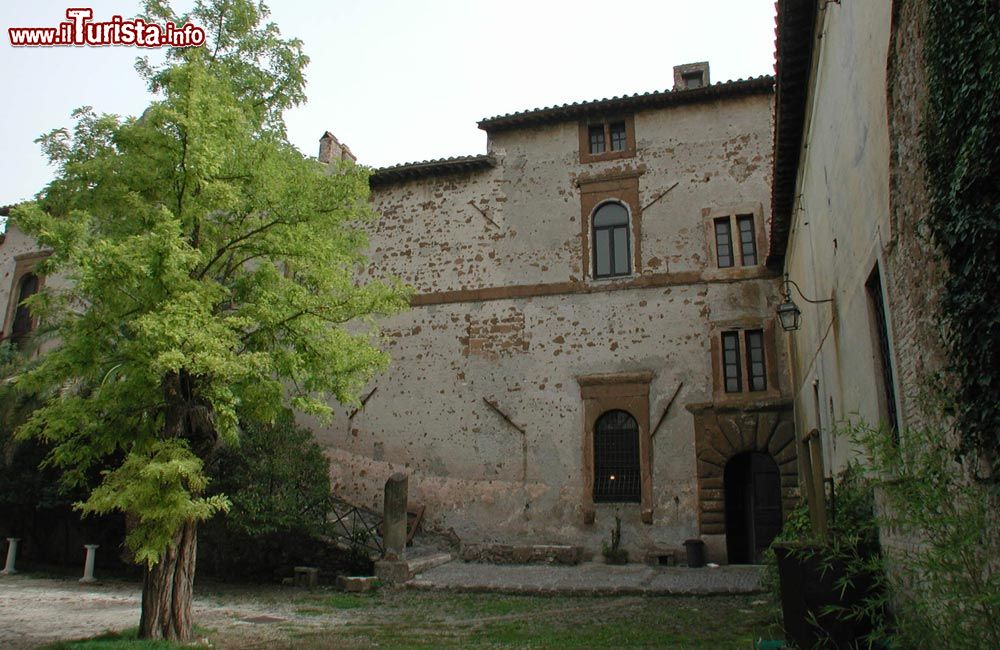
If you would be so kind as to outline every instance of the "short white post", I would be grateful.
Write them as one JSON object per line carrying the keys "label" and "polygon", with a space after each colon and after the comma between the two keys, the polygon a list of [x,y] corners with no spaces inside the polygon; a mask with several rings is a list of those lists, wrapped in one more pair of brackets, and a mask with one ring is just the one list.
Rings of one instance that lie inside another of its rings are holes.
{"label": "short white post", "polygon": [[17,548],[20,538],[7,538],[8,546],[5,567],[0,575],[12,575],[18,573],[15,569],[15,564]]}
{"label": "short white post", "polygon": [[94,566],[96,551],[99,545],[89,545],[85,545],[86,552],[84,575],[79,582],[84,583],[91,583],[96,582],[94,575]]}

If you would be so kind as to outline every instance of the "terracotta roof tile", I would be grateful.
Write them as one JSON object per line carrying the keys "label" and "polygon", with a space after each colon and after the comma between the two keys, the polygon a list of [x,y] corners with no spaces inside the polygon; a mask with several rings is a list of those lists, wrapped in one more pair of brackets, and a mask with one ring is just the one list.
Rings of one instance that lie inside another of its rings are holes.
{"label": "terracotta roof tile", "polygon": [[479,128],[489,132],[501,131],[539,124],[559,122],[578,118],[598,112],[653,109],[752,94],[769,93],[773,91],[774,77],[765,75],[753,78],[722,82],[700,88],[690,89],[657,91],[539,108],[486,118],[478,122]]}
{"label": "terracotta roof tile", "polygon": [[483,170],[496,166],[496,160],[491,154],[477,155],[447,158],[407,163],[375,169],[370,178],[370,184],[373,188],[414,179],[450,173],[456,173]]}

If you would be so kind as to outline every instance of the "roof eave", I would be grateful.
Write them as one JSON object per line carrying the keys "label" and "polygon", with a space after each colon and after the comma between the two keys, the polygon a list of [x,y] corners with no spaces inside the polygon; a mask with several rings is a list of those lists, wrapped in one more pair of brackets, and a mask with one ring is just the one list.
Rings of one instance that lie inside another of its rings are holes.
{"label": "roof eave", "polygon": [[767,265],[773,268],[781,268],[784,259],[790,227],[803,139],[811,72],[817,9],[816,0],[778,0],[776,4],[775,103],[770,238]]}
{"label": "roof eave", "polygon": [[480,120],[477,124],[480,129],[491,133],[538,125],[570,121],[594,114],[615,111],[632,111],[663,108],[757,94],[773,93],[774,77],[766,75],[749,79],[719,83],[695,89],[657,92],[590,101],[543,108],[493,117]]}

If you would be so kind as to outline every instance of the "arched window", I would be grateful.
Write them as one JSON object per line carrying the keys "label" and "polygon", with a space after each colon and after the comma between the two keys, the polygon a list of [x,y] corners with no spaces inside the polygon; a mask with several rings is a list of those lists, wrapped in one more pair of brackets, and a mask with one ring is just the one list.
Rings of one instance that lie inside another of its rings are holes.
{"label": "arched window", "polygon": [[10,335],[12,342],[16,344],[21,343],[33,328],[33,318],[28,306],[21,303],[39,291],[39,277],[33,273],[27,273],[20,281],[18,287],[16,308]]}
{"label": "arched window", "polygon": [[594,427],[594,502],[640,502],[640,491],[639,430],[637,421],[627,411],[613,410],[605,413],[598,418]]}
{"label": "arched window", "polygon": [[599,206],[592,217],[593,266],[593,277],[598,278],[630,275],[631,271],[631,253],[628,210],[619,202],[608,202]]}

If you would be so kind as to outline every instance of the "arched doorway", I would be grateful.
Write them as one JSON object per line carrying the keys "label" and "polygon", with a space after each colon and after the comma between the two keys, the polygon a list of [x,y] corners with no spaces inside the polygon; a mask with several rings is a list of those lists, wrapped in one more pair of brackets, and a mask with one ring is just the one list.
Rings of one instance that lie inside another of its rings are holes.
{"label": "arched doorway", "polygon": [[730,564],[745,564],[759,562],[763,553],[780,530],[782,523],[781,486],[778,465],[768,453],[750,452],[734,456],[726,463],[724,476],[726,537],[728,560]]}

